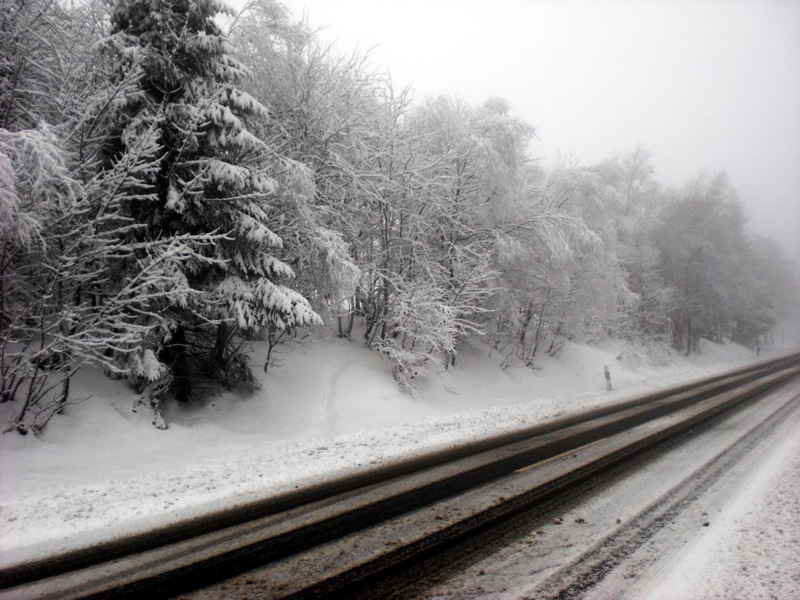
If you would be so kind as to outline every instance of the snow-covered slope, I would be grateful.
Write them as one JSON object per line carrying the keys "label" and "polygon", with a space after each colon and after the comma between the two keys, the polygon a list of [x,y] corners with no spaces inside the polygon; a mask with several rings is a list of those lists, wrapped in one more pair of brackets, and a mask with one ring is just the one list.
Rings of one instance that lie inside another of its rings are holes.
{"label": "snow-covered slope", "polygon": [[[171,428],[163,432],[151,426],[149,416],[130,411],[136,394],[124,384],[93,372],[81,372],[74,386],[74,398],[86,397],[53,420],[41,439],[9,433],[0,437],[0,564],[9,564],[51,551],[145,529],[177,518],[275,493],[358,469],[545,420],[756,360],[754,353],[740,346],[704,344],[704,354],[688,359],[672,355],[661,367],[626,367],[616,358],[625,347],[621,342],[608,342],[598,347],[568,344],[557,358],[541,357],[535,370],[516,364],[501,369],[504,355],[477,340],[462,348],[455,369],[432,368],[428,380],[418,382],[416,398],[403,395],[392,378],[390,364],[357,343],[329,337],[309,343],[293,342],[279,348],[278,362],[267,375],[259,371],[264,388],[250,397],[227,392],[190,407],[169,406],[166,416]],[[604,364],[610,367],[614,391],[605,391]],[[255,345],[253,364],[263,364],[265,348]]]}

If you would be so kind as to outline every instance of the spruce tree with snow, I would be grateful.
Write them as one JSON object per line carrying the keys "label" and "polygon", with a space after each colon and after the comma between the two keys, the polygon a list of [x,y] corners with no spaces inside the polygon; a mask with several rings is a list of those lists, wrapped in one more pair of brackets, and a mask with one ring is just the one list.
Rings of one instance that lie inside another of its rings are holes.
{"label": "spruce tree with snow", "polygon": [[[357,262],[363,217],[355,180],[366,175],[359,160],[369,127],[368,122],[379,104],[375,96],[376,78],[367,64],[365,55],[357,53],[350,57],[340,57],[331,46],[324,45],[305,22],[294,22],[288,9],[274,0],[251,0],[238,16],[229,34],[240,58],[254,74],[242,87],[270,108],[270,118],[255,122],[252,131],[271,146],[280,147],[285,158],[282,171],[276,175],[283,190],[282,213],[286,215],[276,232],[289,244],[287,251],[296,274],[295,287],[308,295],[315,310],[328,315],[340,337],[350,338],[355,316],[355,290],[361,275]],[[375,169],[370,164],[368,174]]]}
{"label": "spruce tree with snow", "polygon": [[[131,244],[127,236],[135,225],[121,216],[116,191],[134,173],[150,170],[152,140],[142,135],[135,147],[110,168],[93,176],[85,169],[94,161],[90,132],[101,122],[110,102],[129,82],[124,79],[98,92],[92,84],[105,80],[102,66],[86,60],[96,40],[92,8],[67,9],[54,2],[35,0],[3,7],[0,71],[8,77],[0,82],[0,336],[0,401],[14,404],[9,425],[21,433],[38,432],[70,402],[71,376],[88,363],[122,375],[127,363],[159,324],[159,316],[148,312],[148,306],[159,293],[157,283],[171,264],[192,256],[171,241],[157,246]],[[137,273],[120,286],[110,286],[108,268],[137,254],[147,254]]]}
{"label": "spruce tree with snow", "polygon": [[[155,128],[161,148],[156,167],[146,180],[129,182],[121,188],[127,216],[145,226],[137,233],[139,241],[160,240],[203,234],[225,234],[215,244],[191,248],[206,260],[184,261],[162,284],[180,290],[186,282],[197,293],[168,295],[154,306],[168,317],[168,331],[158,345],[157,356],[171,371],[176,399],[190,401],[193,382],[215,380],[225,385],[254,382],[241,346],[240,332],[253,333],[272,328],[280,330],[318,323],[320,319],[301,295],[280,282],[293,279],[293,270],[276,256],[284,243],[269,225],[276,217],[271,201],[279,185],[269,173],[275,170],[281,158],[248,130],[248,118],[267,117],[265,107],[236,86],[249,73],[233,56],[230,45],[213,16],[231,11],[224,3],[213,0],[122,0],[115,3],[111,13],[112,33],[104,43],[118,64],[120,76],[136,75],[136,87],[116,103],[116,114],[104,148],[106,165],[112,164],[143,132]],[[148,185],[155,193],[143,197],[138,190]]]}

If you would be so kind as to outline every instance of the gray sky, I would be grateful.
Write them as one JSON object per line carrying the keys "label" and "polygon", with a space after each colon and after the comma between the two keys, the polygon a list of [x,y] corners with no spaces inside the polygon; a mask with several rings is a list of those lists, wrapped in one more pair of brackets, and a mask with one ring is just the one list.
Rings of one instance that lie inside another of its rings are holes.
{"label": "gray sky", "polygon": [[790,254],[800,258],[800,0],[618,0],[284,0],[296,17],[307,13],[312,26],[326,27],[320,34],[345,55],[355,47],[370,49],[371,63],[388,68],[396,85],[412,84],[417,97],[451,93],[477,104],[494,95],[508,99],[514,112],[537,129],[539,139],[531,147],[531,154],[551,166],[560,155],[572,157],[587,166],[641,144],[651,152],[658,180],[679,187],[698,172],[726,170],[746,207],[754,230],[783,240]]}

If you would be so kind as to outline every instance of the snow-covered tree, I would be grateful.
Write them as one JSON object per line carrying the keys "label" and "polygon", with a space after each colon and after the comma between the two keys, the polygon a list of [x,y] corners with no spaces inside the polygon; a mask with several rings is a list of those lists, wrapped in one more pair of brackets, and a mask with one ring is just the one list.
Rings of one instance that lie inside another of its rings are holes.
{"label": "snow-covered tree", "polygon": [[576,283],[575,274],[590,256],[598,252],[601,242],[579,217],[565,209],[563,191],[547,184],[543,174],[531,172],[526,187],[526,195],[515,204],[509,205],[496,224],[496,266],[500,274],[498,290],[495,297],[495,324],[490,337],[498,348],[503,350],[509,360],[514,356],[530,367],[539,352],[555,354],[560,350],[565,339],[579,339],[584,333],[583,317],[569,314],[574,307],[580,308],[580,295],[584,293]]}
{"label": "snow-covered tree", "polygon": [[[248,119],[268,117],[264,106],[237,86],[249,73],[234,57],[230,43],[213,17],[231,11],[224,3],[213,0],[130,0],[115,3],[111,14],[112,34],[103,42],[120,75],[135,80],[134,88],[116,101],[104,147],[104,169],[121,159],[145,132],[154,131],[160,149],[151,173],[124,184],[119,190],[126,216],[144,227],[136,231],[135,240],[142,243],[186,238],[193,252],[205,259],[183,263],[170,280],[188,284],[197,294],[167,296],[157,309],[169,316],[168,333],[160,340],[157,355],[171,370],[177,399],[190,400],[193,380],[210,378],[228,385],[254,380],[237,343],[237,332],[256,332],[271,328],[280,330],[318,323],[320,319],[303,296],[280,281],[294,278],[293,269],[278,257],[284,243],[272,226],[279,218],[273,202],[280,186],[272,174],[281,157],[248,129]],[[191,236],[223,234],[217,243],[207,246],[193,243]],[[119,274],[121,282],[138,268],[134,261],[124,265]],[[142,186],[152,190],[152,195],[141,195]]]}
{"label": "snow-covered tree", "polygon": [[440,271],[429,267],[429,272],[436,277],[457,319],[457,336],[462,337],[481,328],[496,281],[495,266],[492,261],[496,241],[494,217],[520,193],[520,175],[525,159],[525,148],[534,131],[530,126],[510,116],[508,104],[501,99],[494,99],[479,107],[473,107],[458,99],[440,97],[424,104],[416,110],[410,126],[421,132],[426,142],[419,161],[426,166],[426,176],[423,185],[414,193],[420,225],[420,237],[427,249],[426,263],[439,265]]}
{"label": "snow-covered tree", "polygon": [[293,22],[286,8],[272,0],[248,2],[232,26],[231,36],[241,60],[247,64],[254,76],[243,84],[245,89],[269,108],[270,118],[254,122],[253,132],[266,143],[279,150],[284,159],[274,176],[281,184],[277,200],[281,207],[281,219],[275,230],[290,245],[286,256],[297,276],[295,286],[308,297],[314,308],[335,319],[340,337],[349,337],[353,321],[354,291],[361,273],[351,252],[356,240],[359,215],[354,210],[353,179],[360,175],[354,163],[364,136],[365,122],[377,103],[373,96],[373,77],[365,68],[365,58],[358,54],[346,58],[338,56],[331,46],[323,46],[304,22]]}
{"label": "snow-covered tree", "polygon": [[740,343],[753,347],[772,343],[776,329],[788,332],[793,328],[796,332],[800,321],[800,303],[796,302],[800,291],[800,270],[796,262],[789,259],[783,246],[775,240],[763,236],[753,235],[751,239],[747,260],[742,266],[743,276],[742,284],[750,290],[747,310],[735,315],[732,339]]}
{"label": "snow-covered tree", "polygon": [[616,156],[592,168],[597,176],[595,210],[587,215],[595,230],[602,231],[604,238],[615,253],[623,270],[628,289],[635,295],[620,321],[618,335],[631,340],[641,338],[661,342],[669,340],[669,319],[674,291],[664,280],[658,250],[653,239],[658,225],[663,193],[661,187],[655,179],[649,153],[640,147],[626,155]]}
{"label": "snow-covered tree", "polygon": [[63,29],[58,27],[58,21],[64,17],[57,2],[53,0],[17,0],[3,3],[0,7],[0,126],[8,130],[30,129],[36,126],[54,96],[46,93],[52,90],[54,72],[58,70],[59,53],[56,46],[64,41]]}
{"label": "snow-covered tree", "polygon": [[590,170],[567,165],[547,173],[528,168],[523,195],[504,218],[506,224],[498,228],[500,242],[498,258],[503,277],[494,337],[498,344],[510,345],[509,356],[517,356],[529,365],[540,350],[553,354],[559,350],[564,340],[597,341],[610,334],[618,333],[621,320],[634,298],[626,284],[624,271],[615,246],[604,225],[609,218],[602,213],[590,216],[587,211],[596,200],[599,184],[596,174]]}
{"label": "snow-covered tree", "polygon": [[676,304],[671,316],[674,324],[673,341],[675,347],[687,353],[698,350],[700,336],[719,342],[731,337],[734,315],[746,314],[751,290],[744,282],[749,246],[744,213],[735,191],[724,173],[713,176],[702,176],[690,182],[682,193],[664,205],[655,238],[659,248],[665,278],[676,290]]}
{"label": "snow-covered tree", "polygon": [[[157,148],[153,136],[142,136],[137,155],[127,154],[126,160],[89,182],[80,182],[69,172],[67,155],[48,126],[40,125],[37,129],[10,132],[0,129],[0,160],[4,193],[1,202],[5,225],[0,232],[2,262],[0,266],[0,304],[2,331],[3,400],[20,402],[11,424],[20,431],[39,430],[68,402],[71,377],[84,365],[91,364],[125,376],[143,348],[165,324],[163,317],[152,310],[154,302],[177,293],[187,298],[194,291],[174,279],[174,274],[187,262],[205,260],[186,244],[187,238],[176,238],[156,243],[130,242],[130,234],[138,227],[120,214],[120,204],[109,194],[120,181],[151,168]],[[122,285],[109,285],[112,265],[134,261],[140,266]],[[213,236],[192,236],[192,242],[211,246],[216,242]],[[151,370],[138,375],[150,382],[158,378]]]}

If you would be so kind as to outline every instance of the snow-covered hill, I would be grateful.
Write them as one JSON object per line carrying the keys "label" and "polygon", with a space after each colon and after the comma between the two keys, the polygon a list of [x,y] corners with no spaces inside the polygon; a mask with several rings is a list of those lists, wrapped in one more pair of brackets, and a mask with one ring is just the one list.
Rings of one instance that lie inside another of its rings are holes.
{"label": "snow-covered hill", "polygon": [[[689,359],[673,355],[661,367],[626,366],[617,358],[625,348],[623,342],[608,342],[598,347],[568,343],[558,358],[540,357],[535,370],[516,364],[501,369],[504,354],[476,340],[462,348],[455,369],[432,368],[428,380],[418,382],[416,398],[401,393],[392,377],[390,364],[357,343],[329,337],[309,343],[292,342],[279,348],[278,362],[267,375],[259,371],[263,389],[250,397],[226,392],[195,406],[170,406],[165,413],[171,428],[163,432],[151,426],[149,415],[131,411],[136,395],[125,383],[110,380],[95,372],[81,372],[74,386],[74,398],[85,398],[54,419],[40,439],[8,433],[0,437],[0,564],[10,564],[51,551],[138,531],[207,510],[279,492],[348,472],[545,420],[757,360],[755,354],[742,346],[704,343],[702,354]],[[254,364],[263,364],[265,349],[256,343],[253,355]],[[610,367],[614,391],[605,391],[604,364]],[[4,420],[11,406],[0,405]]]}

